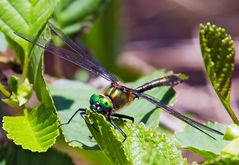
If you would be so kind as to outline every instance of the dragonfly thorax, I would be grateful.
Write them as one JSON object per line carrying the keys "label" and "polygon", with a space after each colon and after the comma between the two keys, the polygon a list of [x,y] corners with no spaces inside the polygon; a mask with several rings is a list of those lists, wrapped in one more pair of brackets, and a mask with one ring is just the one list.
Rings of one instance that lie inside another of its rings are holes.
{"label": "dragonfly thorax", "polygon": [[131,91],[128,91],[126,87],[122,86],[118,87],[116,87],[112,85],[107,87],[104,90],[104,96],[109,97],[113,105],[113,110],[115,111],[120,109],[132,102],[132,101],[137,97],[129,92]]}
{"label": "dragonfly thorax", "polygon": [[98,113],[105,114],[109,113],[113,108],[113,104],[110,98],[104,95],[98,94],[93,94],[90,98],[90,109]]}

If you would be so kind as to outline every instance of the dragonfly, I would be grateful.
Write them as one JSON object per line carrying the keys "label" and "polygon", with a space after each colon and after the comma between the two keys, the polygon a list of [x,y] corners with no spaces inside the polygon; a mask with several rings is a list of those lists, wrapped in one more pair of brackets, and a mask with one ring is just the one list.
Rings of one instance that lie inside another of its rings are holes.
{"label": "dragonfly", "polygon": [[[102,93],[98,94],[98,93],[92,95],[89,100],[90,104],[90,110],[97,113],[104,115],[114,128],[118,130],[122,135],[124,137],[123,142],[127,139],[126,133],[114,122],[113,118],[116,117],[128,120],[134,121],[133,117],[122,114],[116,113],[121,109],[136,99],[140,98],[145,100],[149,102],[159,108],[165,111],[169,114],[177,118],[200,131],[210,137],[216,140],[213,136],[206,132],[207,131],[220,135],[223,135],[223,133],[217,130],[207,126],[180,113],[175,110],[171,107],[166,105],[156,98],[152,96],[145,93],[145,92],[161,86],[174,86],[184,81],[184,79],[177,74],[174,74],[159,78],[155,79],[140,86],[136,88],[132,88],[125,85],[121,82],[114,76],[106,70],[96,61],[89,54],[81,44],[77,44],[73,41],[59,29],[49,22],[48,21],[48,25],[53,33],[57,35],[71,50],[65,49],[54,45],[49,42],[48,44],[44,44],[39,41],[38,42],[36,37],[15,32],[14,33],[21,38],[45,50],[45,52],[55,55],[59,57],[77,65],[84,68],[90,72],[96,75],[101,77],[110,82],[110,85],[104,89]],[[79,113],[86,123],[92,126],[96,129],[92,123],[86,118],[86,108],[79,108],[70,118],[67,123],[62,123],[61,126],[65,125],[70,123],[75,116]]]}

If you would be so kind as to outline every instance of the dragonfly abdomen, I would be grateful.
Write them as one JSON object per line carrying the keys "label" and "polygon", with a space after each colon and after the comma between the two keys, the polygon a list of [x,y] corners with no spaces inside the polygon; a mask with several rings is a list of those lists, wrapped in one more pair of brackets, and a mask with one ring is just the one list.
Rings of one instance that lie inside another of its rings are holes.
{"label": "dragonfly abdomen", "polygon": [[164,77],[159,78],[146,83],[136,88],[137,91],[140,92],[144,92],[152,89],[157,87],[164,86],[174,86],[184,81],[184,79],[179,76],[175,74],[174,74],[172,75],[171,75]]}

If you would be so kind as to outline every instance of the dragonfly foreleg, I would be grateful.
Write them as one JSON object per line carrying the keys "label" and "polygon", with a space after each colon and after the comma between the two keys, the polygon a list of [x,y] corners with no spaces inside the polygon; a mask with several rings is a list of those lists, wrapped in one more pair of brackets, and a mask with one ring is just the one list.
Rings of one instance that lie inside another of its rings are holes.
{"label": "dragonfly foreleg", "polygon": [[127,138],[127,136],[121,128],[113,121],[111,117],[108,118],[110,123],[122,134],[124,138],[122,142],[124,142]]}
{"label": "dragonfly foreleg", "polygon": [[68,122],[60,124],[60,126],[69,124],[71,121],[75,116],[78,112],[83,112],[81,111],[85,112],[86,109],[84,108],[79,108],[71,117],[68,121]]}
{"label": "dragonfly foreleg", "polygon": [[85,110],[84,112],[81,112],[80,115],[82,118],[83,120],[84,118],[84,120],[87,124],[91,126],[98,132],[100,131],[93,125],[95,124],[89,123],[91,122],[87,119],[86,119],[84,115],[86,114]]}

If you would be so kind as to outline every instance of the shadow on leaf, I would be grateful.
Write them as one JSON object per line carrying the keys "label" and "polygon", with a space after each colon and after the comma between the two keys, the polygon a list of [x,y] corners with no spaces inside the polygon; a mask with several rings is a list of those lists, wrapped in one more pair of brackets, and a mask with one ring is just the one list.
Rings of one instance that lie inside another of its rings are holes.
{"label": "shadow on leaf", "polygon": [[73,100],[67,99],[61,96],[53,96],[53,99],[56,106],[57,111],[62,111],[70,108],[73,103],[74,103]]}

